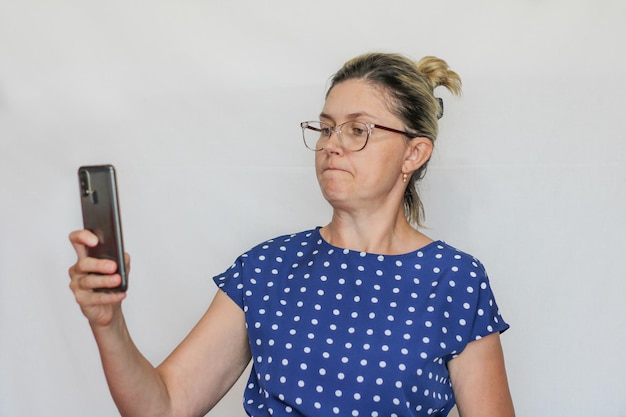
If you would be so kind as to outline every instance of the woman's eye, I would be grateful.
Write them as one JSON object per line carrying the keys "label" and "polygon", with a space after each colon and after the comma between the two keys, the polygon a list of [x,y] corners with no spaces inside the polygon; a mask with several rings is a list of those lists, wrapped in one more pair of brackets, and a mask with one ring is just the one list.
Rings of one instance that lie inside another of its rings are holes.
{"label": "woman's eye", "polygon": [[352,135],[357,136],[362,136],[366,134],[366,132],[364,129],[356,127],[353,127],[352,130]]}

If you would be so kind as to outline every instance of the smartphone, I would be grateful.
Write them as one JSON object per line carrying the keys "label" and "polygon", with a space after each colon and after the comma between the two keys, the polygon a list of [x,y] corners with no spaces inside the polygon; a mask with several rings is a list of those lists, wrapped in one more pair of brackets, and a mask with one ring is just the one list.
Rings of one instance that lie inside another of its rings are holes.
{"label": "smartphone", "polygon": [[94,166],[82,166],[78,168],[83,224],[84,228],[95,234],[98,238],[98,246],[87,248],[88,256],[103,259],[111,259],[117,263],[117,272],[121,277],[121,284],[114,288],[100,288],[95,291],[105,291],[122,292],[127,290],[128,282],[128,276],[124,259],[124,252],[121,221],[115,168],[111,165],[96,165]]}

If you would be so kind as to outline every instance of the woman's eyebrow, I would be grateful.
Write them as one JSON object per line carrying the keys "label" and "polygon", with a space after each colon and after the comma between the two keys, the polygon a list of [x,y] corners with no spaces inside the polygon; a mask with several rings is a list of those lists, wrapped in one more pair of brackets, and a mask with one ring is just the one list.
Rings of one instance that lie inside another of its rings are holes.
{"label": "woman's eyebrow", "polygon": [[334,120],[331,116],[326,113],[322,112],[319,116],[320,119],[324,119],[329,120],[334,122]]}
{"label": "woman's eyebrow", "polygon": [[[346,119],[349,120],[353,120],[358,118],[362,116],[370,116],[368,113],[364,112],[354,112],[356,113],[351,113],[347,115],[346,114]],[[328,114],[323,112],[319,115],[320,119],[324,119],[329,120],[335,122],[334,118]]]}

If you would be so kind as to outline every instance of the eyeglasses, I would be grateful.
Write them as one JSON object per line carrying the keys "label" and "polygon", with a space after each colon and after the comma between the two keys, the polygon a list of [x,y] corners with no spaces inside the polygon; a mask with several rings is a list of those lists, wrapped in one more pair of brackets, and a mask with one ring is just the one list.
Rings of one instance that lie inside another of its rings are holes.
{"label": "eyeglasses", "polygon": [[380,125],[355,121],[349,121],[336,126],[332,126],[324,122],[318,121],[307,121],[300,124],[302,128],[304,143],[307,148],[313,151],[319,151],[323,150],[330,138],[333,132],[336,133],[340,146],[345,150],[354,152],[362,150],[366,145],[373,129],[376,128],[404,135],[409,138],[419,136],[417,135]]}

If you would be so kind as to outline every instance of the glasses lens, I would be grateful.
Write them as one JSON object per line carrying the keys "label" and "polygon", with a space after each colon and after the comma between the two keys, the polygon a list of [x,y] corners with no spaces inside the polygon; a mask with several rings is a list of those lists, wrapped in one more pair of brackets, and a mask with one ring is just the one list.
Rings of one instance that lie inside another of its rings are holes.
{"label": "glasses lens", "polygon": [[310,149],[316,151],[323,149],[324,143],[329,137],[332,132],[332,127],[321,122],[314,121],[310,121],[301,123],[301,124],[305,146]]}
{"label": "glasses lens", "polygon": [[[361,122],[351,121],[343,124],[337,127],[337,131],[339,138],[340,145],[346,150],[351,151],[358,151],[364,148],[367,142],[369,135],[369,129],[367,125]],[[322,150],[332,134],[335,130],[335,128],[325,123],[317,121],[301,122],[304,142],[307,148],[316,151]]]}
{"label": "glasses lens", "polygon": [[369,135],[369,131],[368,127],[365,123],[353,121],[354,122],[347,122],[340,126],[340,135],[344,149],[352,151],[357,151],[363,149],[365,146]]}

